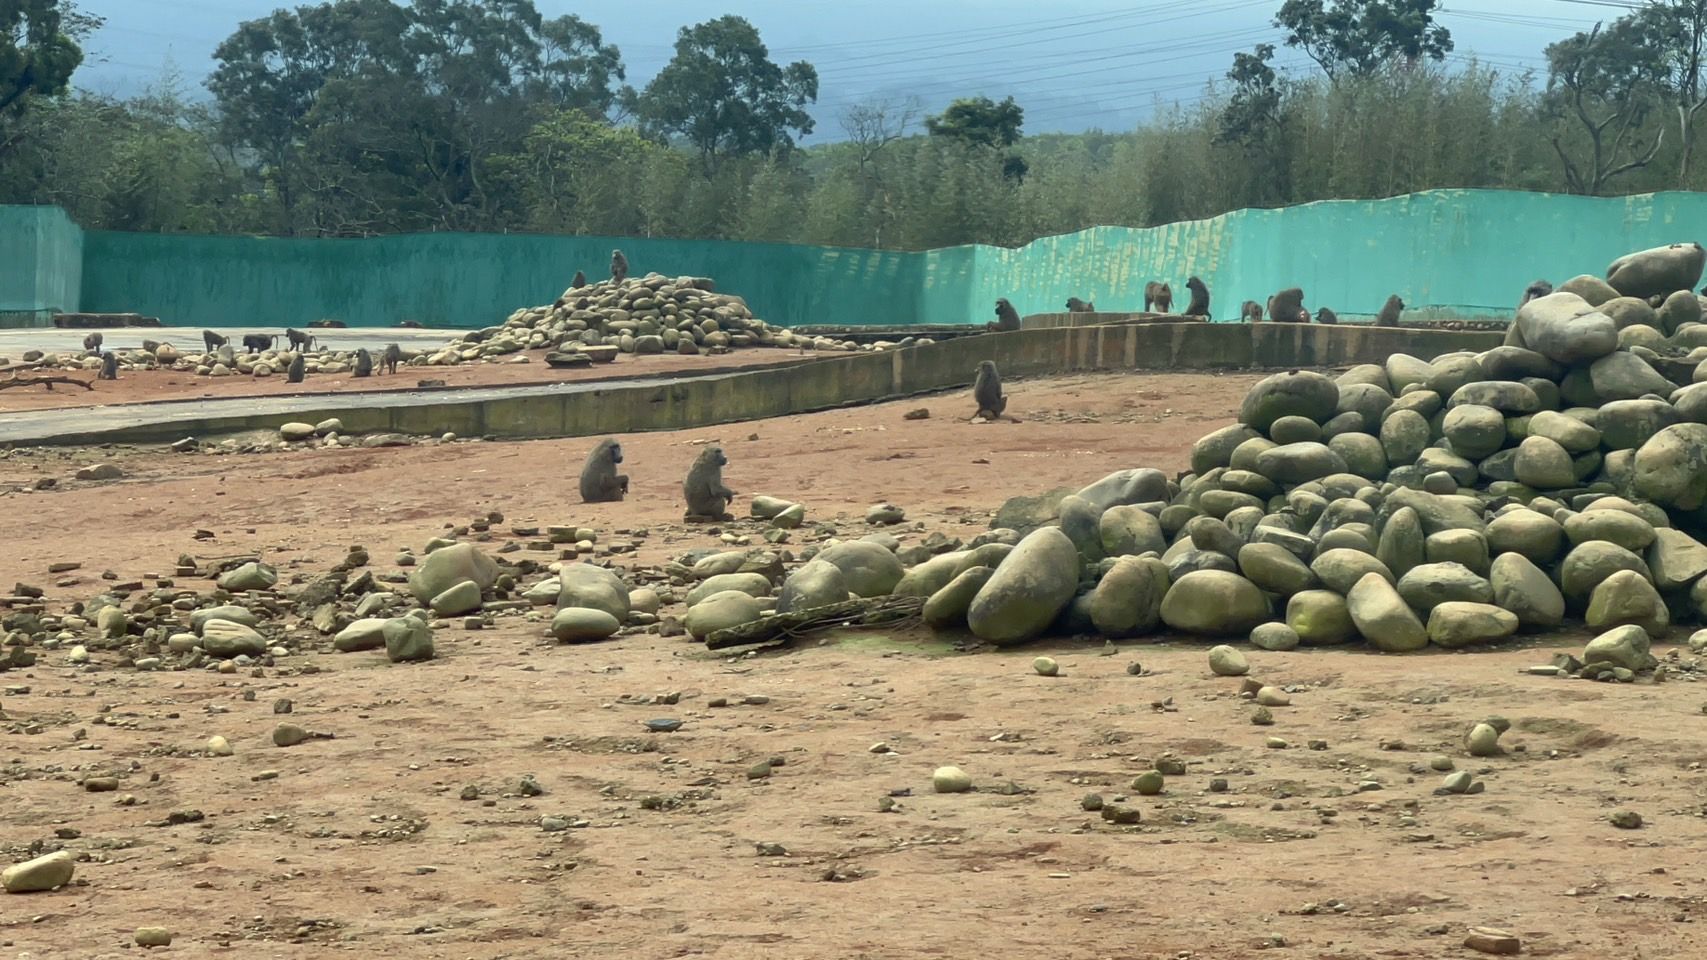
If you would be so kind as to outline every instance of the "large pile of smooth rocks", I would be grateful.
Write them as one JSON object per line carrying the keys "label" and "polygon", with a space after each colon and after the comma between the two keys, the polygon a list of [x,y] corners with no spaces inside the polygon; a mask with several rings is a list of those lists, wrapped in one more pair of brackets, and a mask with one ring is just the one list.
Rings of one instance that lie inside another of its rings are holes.
{"label": "large pile of smooth rocks", "polygon": [[[284,377],[297,351],[270,349],[251,353],[229,344],[212,351],[184,351],[168,341],[141,347],[114,349],[120,372],[163,370],[213,377]],[[352,374],[356,363],[355,350],[301,350],[307,376]],[[40,362],[43,366],[65,370],[90,372],[100,370],[101,357],[86,353],[64,354],[31,350],[23,356],[27,362]],[[403,363],[425,363],[425,356],[416,351],[402,350]]]}
{"label": "large pile of smooth rocks", "polygon": [[1237,423],[1201,438],[1191,452],[1191,471],[1174,482],[1155,469],[1122,470],[1060,500],[1055,520],[1024,535],[1002,530],[987,545],[937,556],[905,573],[906,590],[929,597],[924,616],[934,627],[965,628],[990,644],[1015,644],[1049,633],[1093,633],[1120,639],[1166,630],[1208,637],[1257,636],[1264,648],[1361,642],[1388,652],[1470,647],[1577,619],[1600,634],[1571,671],[1621,679],[1653,663],[1647,645],[1677,622],[1707,620],[1707,450],[1707,325],[1697,293],[1705,254],[1699,245],[1685,244],[1634,253],[1615,262],[1607,280],[1581,276],[1521,308],[1504,345],[1479,353],[1453,353],[1426,360],[1400,354],[1337,376],[1297,370],[1266,377],[1245,396]]}
{"label": "large pile of smooth rocks", "polygon": [[610,348],[629,355],[722,353],[735,348],[780,347],[813,350],[855,351],[878,348],[830,338],[802,336],[754,317],[742,297],[718,293],[711,279],[650,274],[616,283],[608,280],[566,290],[555,303],[516,310],[501,325],[468,332],[424,360],[431,365],[502,359],[521,351],[545,349],[572,352]]}

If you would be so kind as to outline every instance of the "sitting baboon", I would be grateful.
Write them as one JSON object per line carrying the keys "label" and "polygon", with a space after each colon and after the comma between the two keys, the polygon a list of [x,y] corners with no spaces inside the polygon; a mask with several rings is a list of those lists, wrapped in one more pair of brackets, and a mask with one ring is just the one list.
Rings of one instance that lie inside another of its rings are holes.
{"label": "sitting baboon", "polygon": [[1310,319],[1309,312],[1301,305],[1304,294],[1301,288],[1294,287],[1282,290],[1268,299],[1268,316],[1271,321],[1290,323],[1308,323]]}
{"label": "sitting baboon", "polygon": [[628,260],[619,248],[612,251],[611,264],[612,281],[617,284],[621,284],[627,277],[630,270]]}
{"label": "sitting baboon", "polygon": [[85,351],[100,354],[104,339],[103,334],[97,331],[86,335],[83,341],[83,347]]}
{"label": "sitting baboon", "polygon": [[601,441],[590,453],[584,465],[579,481],[581,497],[585,503],[618,502],[623,500],[629,488],[628,476],[616,473],[616,465],[623,461],[620,443],[614,439],[607,438]]}
{"label": "sitting baboon", "polygon": [[252,353],[270,349],[276,349],[277,335],[263,334],[245,334],[241,340],[246,351]]}
{"label": "sitting baboon", "polygon": [[1145,312],[1152,312],[1167,313],[1171,310],[1172,294],[1170,286],[1164,282],[1151,281],[1145,285]]}
{"label": "sitting baboon", "polygon": [[398,344],[390,343],[382,352],[380,364],[388,374],[395,374],[401,358],[401,350]]}
{"label": "sitting baboon", "polygon": [[295,352],[287,367],[287,383],[303,383],[306,371],[304,356],[301,352]]}
{"label": "sitting baboon", "polygon": [[1001,419],[1006,407],[1007,399],[1003,394],[1001,377],[994,361],[984,360],[978,366],[972,393],[977,406],[973,419],[982,418],[989,421]]}
{"label": "sitting baboon", "polygon": [[358,378],[366,378],[372,376],[374,365],[372,356],[367,349],[362,348],[357,351],[354,364],[353,375]]}
{"label": "sitting baboon", "polygon": [[203,337],[206,352],[211,353],[229,342],[227,337],[218,334],[211,330],[204,330]]}
{"label": "sitting baboon", "polygon": [[288,349],[299,351],[315,348],[316,340],[312,335],[287,327],[285,332],[285,336],[289,344]]}
{"label": "sitting baboon", "polygon": [[1532,300],[1547,296],[1554,292],[1554,287],[1550,282],[1544,279],[1538,279],[1527,286],[1519,303],[1519,309]]}
{"label": "sitting baboon", "polygon": [[1338,321],[1337,314],[1327,307],[1323,307],[1318,310],[1316,317],[1316,323],[1326,325],[1337,325]]}
{"label": "sitting baboon", "polygon": [[1397,326],[1405,306],[1404,301],[1396,294],[1392,294],[1387,300],[1375,318],[1375,325],[1386,327]]}
{"label": "sitting baboon", "polygon": [[1246,300],[1241,307],[1241,321],[1249,323],[1262,322],[1263,306],[1252,300]]}
{"label": "sitting baboon", "polygon": [[587,280],[583,271],[578,270],[575,274],[570,285],[571,289],[580,289],[587,286]]}
{"label": "sitting baboon", "polygon": [[101,367],[97,379],[114,381],[118,380],[118,354],[109,352],[101,355],[102,359]]}
{"label": "sitting baboon", "polygon": [[687,508],[685,518],[690,520],[699,519],[724,520],[730,519],[726,509],[728,504],[734,497],[734,491],[726,486],[722,479],[722,468],[728,461],[721,446],[712,445],[703,449],[690,468],[684,480],[683,490]]}
{"label": "sitting baboon", "polygon": [[994,332],[1007,332],[1016,331],[1021,328],[1020,318],[1016,310],[1006,298],[999,298],[996,302],[995,311],[998,320],[987,324],[987,330]]}
{"label": "sitting baboon", "polygon": [[1190,299],[1187,307],[1183,312],[1184,316],[1200,317],[1206,320],[1211,319],[1210,310],[1210,293],[1206,285],[1196,276],[1191,276],[1186,283],[1190,294]]}
{"label": "sitting baboon", "polygon": [[1076,297],[1070,297],[1066,303],[1066,307],[1069,313],[1095,313],[1095,303],[1085,301]]}

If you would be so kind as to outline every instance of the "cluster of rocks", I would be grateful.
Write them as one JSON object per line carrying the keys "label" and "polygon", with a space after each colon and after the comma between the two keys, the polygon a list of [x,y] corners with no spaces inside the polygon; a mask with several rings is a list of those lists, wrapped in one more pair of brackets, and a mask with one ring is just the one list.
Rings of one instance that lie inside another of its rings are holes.
{"label": "cluster of rocks", "polygon": [[[142,347],[114,349],[108,352],[117,358],[119,371],[163,370],[212,377],[246,376],[255,377],[284,376],[298,351],[270,349],[249,353],[228,344],[211,351],[184,351],[169,342],[159,343],[147,342]],[[357,359],[355,350],[300,350],[306,375],[353,374]],[[93,354],[64,354],[31,350],[22,355],[24,362],[39,362],[41,366],[72,371],[99,371],[103,358]],[[419,364],[424,361],[416,351],[402,350],[402,362]]]}
{"label": "cluster of rocks", "polygon": [[[502,360],[525,350],[552,350],[547,361],[569,364],[612,360],[616,354],[716,354],[747,347],[781,347],[808,350],[854,351],[880,348],[824,337],[802,336],[754,317],[742,297],[718,293],[710,278],[649,276],[614,281],[608,280],[566,290],[553,304],[515,310],[502,325],[470,331],[422,360],[429,365]],[[915,345],[923,340],[886,346]]]}
{"label": "cluster of rocks", "polygon": [[[1299,370],[1270,376],[1248,392],[1237,424],[1204,436],[1191,451],[1191,471],[1173,480],[1153,469],[1123,470],[1060,498],[1051,523],[1033,530],[998,529],[907,569],[892,551],[867,541],[837,544],[808,559],[781,587],[778,610],[890,594],[925,597],[924,620],[938,628],[964,628],[993,645],[1015,644],[1049,633],[1134,637],[1163,629],[1210,637],[1246,636],[1267,649],[1361,641],[1386,652],[1475,646],[1528,630],[1554,629],[1573,616],[1602,633],[1568,673],[1622,680],[1654,664],[1648,644],[1678,621],[1707,619],[1707,547],[1691,532],[1707,526],[1707,328],[1699,295],[1703,248],[1690,244],[1645,251],[1617,260],[1605,281],[1585,275],[1524,303],[1502,347],[1423,359],[1402,355],[1350,369],[1336,379]],[[756,603],[725,600],[733,613],[757,616]]]}

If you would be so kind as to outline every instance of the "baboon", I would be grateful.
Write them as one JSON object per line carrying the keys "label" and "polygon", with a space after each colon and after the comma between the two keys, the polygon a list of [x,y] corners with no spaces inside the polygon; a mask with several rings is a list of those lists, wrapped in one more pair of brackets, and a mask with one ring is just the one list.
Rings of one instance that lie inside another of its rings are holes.
{"label": "baboon", "polygon": [[1337,314],[1327,307],[1323,307],[1318,310],[1316,317],[1316,323],[1326,325],[1337,325],[1338,321]]}
{"label": "baboon", "polygon": [[1241,321],[1251,323],[1262,322],[1263,306],[1252,300],[1246,300],[1241,307]]}
{"label": "baboon", "polygon": [[354,364],[353,375],[358,378],[366,378],[372,376],[374,365],[372,356],[367,349],[362,348],[357,351]]}
{"label": "baboon", "polygon": [[287,383],[303,383],[306,371],[304,356],[301,352],[295,352],[287,367]]}
{"label": "baboon", "polygon": [[726,509],[735,492],[725,485],[722,478],[722,468],[728,461],[721,446],[711,445],[703,449],[690,468],[684,480],[683,491],[687,507],[685,519],[699,519],[724,520],[730,519]]}
{"label": "baboon", "polygon": [[1375,325],[1386,327],[1397,326],[1405,306],[1404,301],[1396,294],[1392,294],[1387,300],[1375,318]]}
{"label": "baboon", "polygon": [[616,473],[616,465],[621,463],[623,459],[620,444],[615,439],[605,438],[590,453],[581,472],[579,484],[583,503],[619,502],[623,500],[629,488],[628,476]]}
{"label": "baboon", "polygon": [[270,349],[276,349],[277,335],[261,334],[245,334],[241,340],[246,351],[252,353]]}
{"label": "baboon", "polygon": [[1170,286],[1164,282],[1151,281],[1146,284],[1145,291],[1145,312],[1152,312],[1167,313],[1171,310],[1172,298],[1172,292]]}
{"label": "baboon", "polygon": [[390,343],[383,351],[381,357],[381,365],[388,374],[395,374],[398,365],[401,360],[401,350],[398,344]]}
{"label": "baboon", "polygon": [[102,355],[102,363],[97,379],[116,381],[118,377],[118,354],[109,352]]}
{"label": "baboon", "polygon": [[402,320],[396,325],[401,328],[421,328],[424,326],[419,321],[411,320]]}
{"label": "baboon", "polygon": [[1088,302],[1076,297],[1070,297],[1066,303],[1066,307],[1069,313],[1095,313],[1095,306],[1093,302]]}
{"label": "baboon", "polygon": [[218,334],[211,330],[204,330],[203,337],[206,352],[211,353],[220,347],[226,345],[229,341],[227,337]]}
{"label": "baboon", "polygon": [[1310,319],[1309,312],[1301,306],[1304,294],[1300,287],[1282,289],[1268,300],[1268,316],[1271,321],[1290,323],[1307,323]]}
{"label": "baboon", "polygon": [[629,274],[629,263],[620,249],[616,249],[612,251],[611,264],[612,281],[617,284],[621,284]]}
{"label": "baboon", "polygon": [[333,319],[321,319],[308,323],[310,329],[346,329],[347,325],[344,321]]}
{"label": "baboon", "polygon": [[1554,292],[1553,284],[1544,279],[1538,279],[1526,287],[1519,304],[1519,308],[1532,300],[1547,296]]}
{"label": "baboon", "polygon": [[147,352],[152,353],[157,352],[162,345],[159,341],[144,339],[142,342],[142,349]]}
{"label": "baboon", "polygon": [[83,347],[85,351],[100,354],[104,339],[103,334],[97,331],[89,334],[83,339]]}
{"label": "baboon", "polygon": [[312,335],[287,327],[285,336],[289,344],[289,349],[299,351],[315,348],[316,340]]}
{"label": "baboon", "polygon": [[1210,293],[1208,287],[1196,276],[1191,276],[1187,282],[1187,287],[1190,292],[1190,299],[1187,307],[1183,313],[1184,316],[1201,317],[1205,320],[1211,319],[1210,310]]}
{"label": "baboon", "polygon": [[982,418],[989,421],[995,421],[1002,418],[1008,400],[1003,394],[1000,374],[994,362],[989,360],[983,360],[978,366],[972,393],[977,406],[973,419]]}
{"label": "baboon", "polygon": [[1020,318],[1016,310],[1006,298],[999,298],[996,302],[995,309],[996,321],[987,324],[987,330],[994,332],[1009,332],[1019,330],[1021,326]]}
{"label": "baboon", "polygon": [[587,280],[583,271],[578,270],[575,274],[570,285],[571,289],[580,289],[587,286]]}

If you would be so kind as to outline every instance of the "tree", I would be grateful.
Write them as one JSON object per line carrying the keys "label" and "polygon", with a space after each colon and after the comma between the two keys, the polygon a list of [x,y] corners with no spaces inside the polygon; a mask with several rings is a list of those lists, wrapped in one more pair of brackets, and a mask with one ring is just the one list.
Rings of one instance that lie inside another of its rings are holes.
{"label": "tree", "polygon": [[1432,20],[1439,0],[1286,0],[1273,22],[1286,32],[1286,45],[1302,48],[1332,81],[1344,76],[1367,76],[1391,61],[1414,64],[1424,59],[1441,60],[1454,48],[1449,31]]}
{"label": "tree", "polygon": [[999,104],[984,96],[955,100],[939,115],[926,118],[926,128],[931,135],[952,138],[971,144],[1007,149],[1020,139],[1024,115],[1023,110],[1010,95]]}
{"label": "tree", "polygon": [[[1598,24],[1591,30],[1552,44],[1545,50],[1549,65],[1549,78],[1542,110],[1557,126],[1550,139],[1561,164],[1569,191],[1598,196],[1611,179],[1646,166],[1656,157],[1663,141],[1663,129],[1645,138],[1644,121],[1657,100],[1663,67],[1659,51],[1645,45],[1633,18],[1622,18],[1605,30]],[[1563,142],[1563,129],[1574,121],[1590,142],[1586,164],[1573,158]]]}
{"label": "tree", "polygon": [[520,202],[519,216],[529,229],[577,234],[628,235],[644,229],[638,189],[642,171],[664,149],[630,129],[613,128],[577,110],[561,110],[543,119],[527,134],[521,153],[497,158],[491,164],[495,173],[511,182]]}
{"label": "tree", "polygon": [[1258,202],[1271,202],[1287,194],[1287,167],[1290,153],[1288,141],[1283,132],[1282,91],[1279,79],[1271,64],[1276,48],[1271,44],[1260,44],[1251,52],[1238,52],[1226,76],[1233,84],[1232,93],[1218,115],[1214,144],[1239,146],[1252,166],[1259,188],[1255,193]]}
{"label": "tree", "polygon": [[728,15],[679,30],[674,57],[633,102],[643,131],[658,138],[679,137],[697,152],[704,172],[709,178],[724,159],[752,154],[772,154],[793,149],[797,137],[811,133],[815,122],[803,107],[817,100],[818,78],[814,66],[802,60],[783,67],[772,62],[757,30],[742,17]]}
{"label": "tree", "polygon": [[841,120],[843,130],[854,152],[857,173],[862,192],[861,201],[871,222],[869,232],[871,245],[881,248],[884,228],[893,218],[893,199],[881,166],[878,161],[884,150],[904,136],[919,111],[917,98],[911,98],[903,102],[879,101],[853,106],[844,111]]}
{"label": "tree", "polygon": [[[67,90],[72,75],[84,58],[76,36],[85,35],[101,24],[99,18],[79,13],[68,3],[61,0],[0,0],[0,125],[23,115],[32,99],[55,96]],[[0,147],[7,139],[0,136]]]}
{"label": "tree", "polygon": [[1630,26],[1641,45],[1660,54],[1659,82],[1676,112],[1681,145],[1679,161],[1678,186],[1686,188],[1694,151],[1696,115],[1707,105],[1707,80],[1702,67],[1707,54],[1707,0],[1664,0],[1648,4],[1632,15]]}

